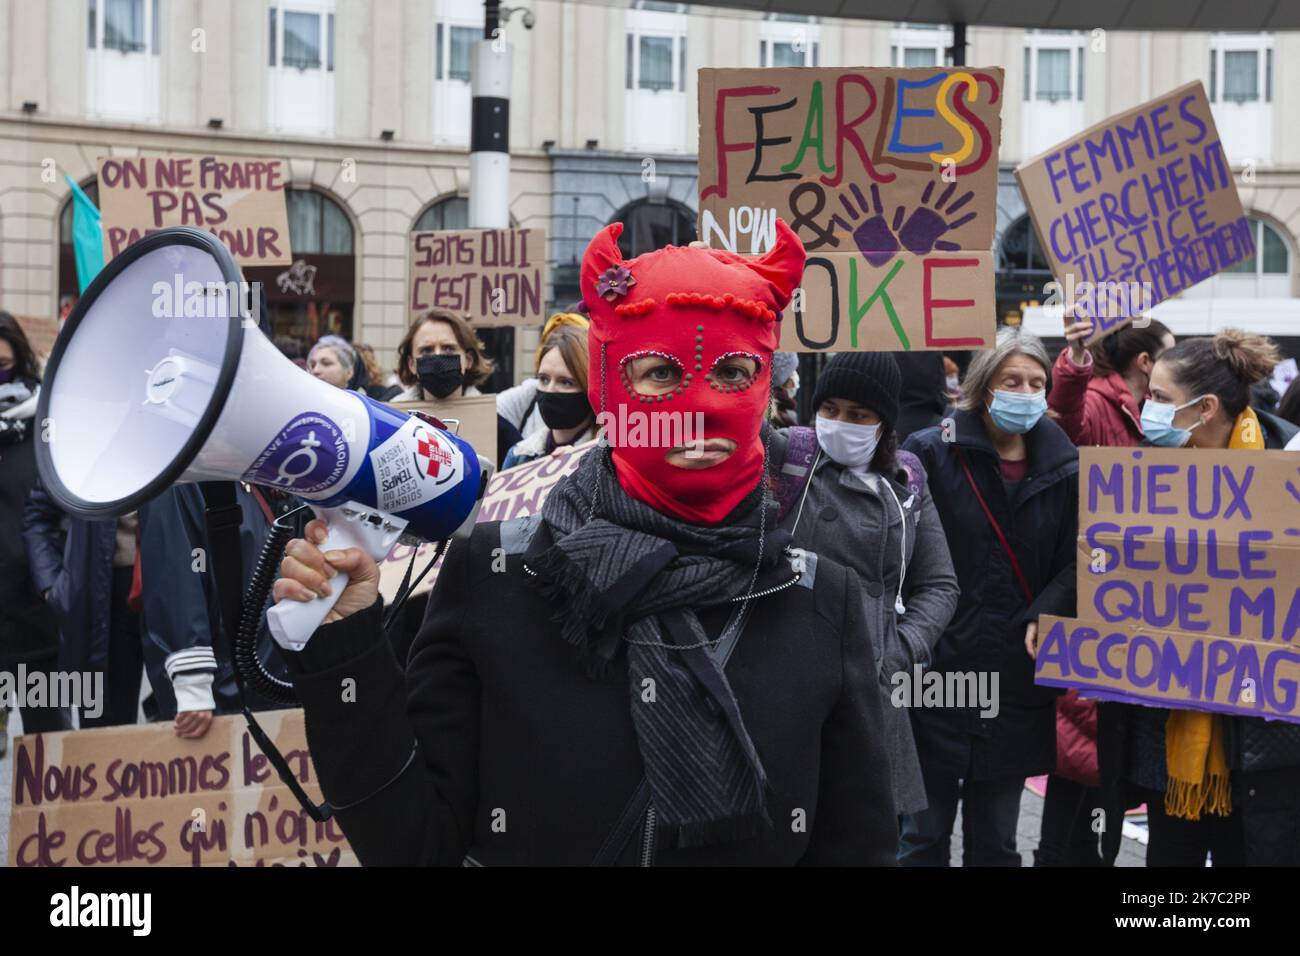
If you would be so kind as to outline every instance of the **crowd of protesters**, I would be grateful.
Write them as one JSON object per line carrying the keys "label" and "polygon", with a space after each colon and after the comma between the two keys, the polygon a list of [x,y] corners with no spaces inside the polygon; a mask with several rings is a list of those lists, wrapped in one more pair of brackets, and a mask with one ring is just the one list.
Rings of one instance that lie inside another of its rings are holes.
{"label": "crowd of protesters", "polygon": [[[675,470],[601,443],[524,535],[507,523],[450,554],[410,658],[405,692],[395,652],[368,642],[383,603],[363,572],[331,615],[335,636],[268,664],[297,683],[310,717],[352,748],[315,756],[330,799],[366,797],[367,809],[341,815],[362,860],[401,861],[391,828],[417,814],[431,843],[423,861],[460,862],[480,821],[463,819],[473,795],[448,790],[472,777],[473,741],[443,741],[454,780],[408,774],[372,802],[361,777],[389,773],[408,755],[378,744],[356,777],[339,755],[365,749],[356,720],[313,705],[321,673],[347,658],[387,703],[383,716],[403,742],[426,732],[493,720],[517,682],[548,674],[582,703],[552,712],[547,733],[565,736],[551,772],[602,776],[588,807],[535,807],[535,813],[615,821],[623,778],[639,794],[620,736],[636,735],[651,815],[638,852],[656,831],[674,833],[681,860],[865,862],[947,866],[959,807],[965,865],[1020,865],[1017,829],[1026,777],[1049,775],[1036,865],[1113,865],[1125,812],[1146,804],[1151,865],[1300,864],[1300,735],[1291,723],[1079,699],[1033,683],[1039,615],[1074,616],[1079,452],[1084,445],[1274,450],[1298,443],[1300,378],[1280,396],[1260,389],[1283,356],[1271,340],[1234,329],[1178,342],[1161,322],[1147,320],[1087,345],[1092,325],[1071,323],[1055,360],[1036,336],[1004,326],[992,348],[971,355],[838,353],[801,386],[798,358],[736,325],[729,352],[706,375],[715,393],[742,394],[771,367],[752,420],[736,421],[733,445],[761,447],[757,468],[733,455],[726,474],[685,465]],[[107,699],[97,718],[53,706],[21,709],[27,733],[168,719],[179,737],[202,737],[215,715],[239,711],[229,660],[218,652],[219,602],[209,575],[191,573],[206,539],[203,498],[194,485],[177,485],[120,519],[88,520],[63,514],[41,487],[32,452],[42,364],[13,317],[0,315],[0,665],[104,673]],[[692,378],[659,340],[625,341],[583,306],[554,315],[544,326],[530,377],[497,395],[497,464],[506,470],[598,437],[597,405],[605,405],[606,347],[624,356],[609,386],[639,401],[680,397]],[[465,316],[436,309],[410,324],[387,371],[372,348],[331,334],[316,342],[301,364],[319,380],[385,401],[449,401],[478,396],[494,365]],[[628,724],[625,694],[600,677],[580,694],[566,658],[530,646],[531,621],[551,621],[591,675],[606,675],[613,649],[596,637],[609,618],[629,626],[629,669],[709,696],[710,708],[674,699],[657,725]],[[728,685],[718,664],[678,667],[657,649],[744,628],[747,600],[729,617],[729,583],[785,588],[782,552],[820,560],[819,571],[750,624],[752,651]],[[760,799],[766,780],[797,792],[820,758],[804,751],[821,735],[819,825],[810,847],[763,836],[759,848],[710,855],[692,845],[748,834],[791,808]],[[994,716],[970,707],[894,707],[889,698],[897,674],[995,673],[1000,696]],[[240,484],[245,579],[274,519],[302,503],[288,494]],[[497,741],[483,772],[508,806],[525,806],[518,781],[539,765],[528,741]],[[797,666],[784,645],[816,629],[827,630],[826,673]],[[299,539],[288,551],[305,595],[326,569],[313,545]],[[726,787],[684,778],[707,751],[727,765]],[[520,849],[506,862],[607,852],[598,845]],[[679,267],[640,265],[639,282],[671,288]],[[654,565],[653,586],[632,592],[615,575]],[[494,669],[492,688],[463,683],[469,660]],[[451,681],[458,695],[417,705],[415,691]],[[800,388],[813,388],[813,420],[799,421]],[[507,553],[507,574],[484,574],[497,550]],[[752,541],[759,567],[734,557]],[[732,263],[732,282],[752,281]]]}

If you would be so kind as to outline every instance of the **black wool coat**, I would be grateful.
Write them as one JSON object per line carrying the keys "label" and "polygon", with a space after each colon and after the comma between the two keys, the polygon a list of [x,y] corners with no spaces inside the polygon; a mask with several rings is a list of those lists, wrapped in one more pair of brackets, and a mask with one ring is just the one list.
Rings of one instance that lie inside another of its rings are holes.
{"label": "black wool coat", "polygon": [[[380,629],[380,604],[321,628],[290,663],[305,711],[309,748],[325,795],[362,864],[492,865],[513,864],[589,865],[644,776],[633,727],[625,653],[607,681],[589,679],[560,635],[556,609],[547,604],[520,563],[535,517],[477,524],[471,537],[452,540],[404,673]],[[876,673],[854,573],[828,561],[811,561],[797,583],[792,563],[784,561],[760,578],[748,619],[725,670],[769,779],[771,830],[747,840],[685,849],[662,845],[642,817],[617,862],[668,865],[894,864],[897,830]],[[730,608],[700,612],[705,631],[716,637]],[[343,701],[342,681],[355,680],[355,701]]]}
{"label": "black wool coat", "polygon": [[34,421],[29,419],[22,440],[0,444],[0,669],[12,669],[18,664],[52,664],[58,649],[58,629],[54,616],[41,597],[33,578],[22,534],[24,507],[37,478],[34,444],[36,440]]}
{"label": "black wool coat", "polygon": [[[954,411],[950,431],[939,425],[911,435],[903,447],[920,457],[946,535],[960,590],[957,608],[932,655],[932,671],[999,674],[999,710],[996,717],[982,717],[979,706],[911,709],[918,752],[924,772],[980,780],[1047,774],[1055,765],[1055,691],[1033,684],[1034,663],[1024,648],[1025,626],[1042,614],[1073,616],[1075,608],[1075,564],[1078,497],[1078,452],[1058,425],[1044,416],[1025,436],[1028,464],[1026,477],[1008,494],[1000,473],[999,459],[977,412]],[[965,475],[958,455],[963,456],[986,503],[1010,543],[1033,598],[1027,601],[1009,560]]]}

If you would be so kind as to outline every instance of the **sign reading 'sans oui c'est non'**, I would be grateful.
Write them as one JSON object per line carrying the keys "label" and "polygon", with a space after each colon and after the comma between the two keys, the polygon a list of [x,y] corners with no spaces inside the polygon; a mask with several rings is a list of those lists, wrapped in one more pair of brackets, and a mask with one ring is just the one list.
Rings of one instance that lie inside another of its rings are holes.
{"label": "sign reading 'sans oui c'est non'", "polygon": [[472,324],[487,326],[539,324],[544,320],[546,271],[544,231],[539,229],[485,229],[450,231],[418,232],[410,235],[408,312],[412,319],[437,307],[468,316]]}

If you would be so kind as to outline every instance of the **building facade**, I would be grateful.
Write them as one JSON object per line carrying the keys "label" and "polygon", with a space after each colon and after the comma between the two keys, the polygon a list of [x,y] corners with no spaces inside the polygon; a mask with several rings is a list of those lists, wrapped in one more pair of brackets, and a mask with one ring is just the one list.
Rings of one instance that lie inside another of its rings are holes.
{"label": "building facade", "polygon": [[[215,152],[287,159],[293,269],[261,270],[279,335],[304,341],[335,330],[391,354],[406,325],[407,240],[411,230],[467,225],[470,50],[482,35],[482,4],[465,0],[0,0],[0,306],[20,316],[43,348],[53,339],[61,296],[75,294],[68,175],[93,195],[97,157],[145,152]],[[577,298],[576,264],[588,239],[607,222],[622,220],[627,254],[694,238],[697,198],[696,71],[702,67],[938,65],[950,61],[951,31],[944,27],[751,14],[648,0],[521,0],[529,15],[511,15],[502,30],[514,53],[510,124],[512,221],[547,230],[553,302],[563,308]],[[1252,308],[1241,320],[1275,334],[1300,317],[1296,257],[1300,231],[1300,35],[1058,32],[971,28],[966,62],[1006,69],[997,232],[1000,320],[1032,318],[1047,275],[1011,169],[1090,124],[1191,80],[1204,82],[1257,236],[1256,259],[1186,292],[1177,305],[1189,328]],[[513,377],[522,377],[536,331],[515,336]]]}

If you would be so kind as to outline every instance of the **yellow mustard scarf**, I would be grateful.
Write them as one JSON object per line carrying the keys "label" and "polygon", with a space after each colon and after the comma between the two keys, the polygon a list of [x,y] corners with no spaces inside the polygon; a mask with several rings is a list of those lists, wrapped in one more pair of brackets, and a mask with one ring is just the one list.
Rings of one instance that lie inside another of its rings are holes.
{"label": "yellow mustard scarf", "polygon": [[[1197,821],[1203,812],[1224,816],[1231,814],[1231,793],[1226,755],[1224,717],[1207,712],[1175,710],[1170,712],[1166,727],[1166,753],[1168,784],[1165,796],[1165,810],[1171,816]],[[1265,446],[1261,425],[1254,411],[1248,407],[1236,419],[1228,445],[1229,449],[1263,450]]]}

